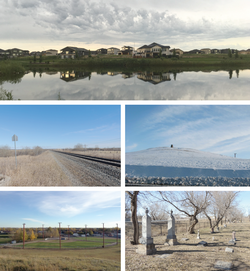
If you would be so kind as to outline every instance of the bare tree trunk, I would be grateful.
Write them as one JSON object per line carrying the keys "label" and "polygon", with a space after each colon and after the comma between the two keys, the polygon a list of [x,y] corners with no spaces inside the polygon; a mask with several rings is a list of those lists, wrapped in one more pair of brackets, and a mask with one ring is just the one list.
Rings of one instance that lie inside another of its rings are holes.
{"label": "bare tree trunk", "polygon": [[194,229],[196,224],[198,223],[198,218],[197,220],[196,216],[193,216],[191,220],[190,220],[192,224],[189,226],[188,231],[189,234],[194,234],[195,233]]}
{"label": "bare tree trunk", "polygon": [[139,193],[139,191],[136,191],[132,192],[126,191],[129,196],[131,200],[131,211],[133,227],[134,228],[133,241],[131,243],[135,245],[138,244],[139,244],[139,227],[137,215],[137,197]]}
{"label": "bare tree trunk", "polygon": [[211,219],[209,215],[208,217],[208,215],[205,211],[204,213],[208,219],[209,220],[209,224],[211,232],[212,233],[214,233],[214,227]]}

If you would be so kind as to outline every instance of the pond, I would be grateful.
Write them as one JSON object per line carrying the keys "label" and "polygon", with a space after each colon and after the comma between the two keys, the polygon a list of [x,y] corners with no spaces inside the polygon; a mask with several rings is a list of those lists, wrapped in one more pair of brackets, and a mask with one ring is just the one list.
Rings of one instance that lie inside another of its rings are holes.
{"label": "pond", "polygon": [[250,93],[249,89],[250,81],[250,70],[211,71],[206,72],[202,71],[196,72],[192,71],[188,72],[129,72],[125,73],[119,72],[106,72],[102,73],[83,71],[75,71],[71,70],[66,72],[45,72],[41,73],[33,72],[27,72],[21,79],[14,82],[4,81],[1,89],[12,93],[13,100],[112,100],[250,100]]}

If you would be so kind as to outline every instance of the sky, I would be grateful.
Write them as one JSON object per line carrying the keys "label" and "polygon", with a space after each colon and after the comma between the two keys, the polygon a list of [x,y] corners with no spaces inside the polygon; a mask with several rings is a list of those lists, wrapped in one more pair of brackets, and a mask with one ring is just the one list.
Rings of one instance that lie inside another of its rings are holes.
{"label": "sky", "polygon": [[35,146],[39,146],[43,148],[73,148],[76,144],[80,143],[89,147],[93,147],[98,146],[99,148],[108,147],[120,147],[120,106],[116,105],[0,105],[0,114],[1,118],[0,127],[0,146],[8,146],[14,149],[14,142],[11,141],[14,134],[18,136],[18,140],[16,144],[17,149],[28,147],[32,148]]}
{"label": "sky", "polygon": [[235,152],[237,158],[250,159],[250,105],[187,105],[126,105],[126,152],[137,151],[157,147],[170,147],[172,143],[175,148],[190,148],[203,151],[225,155],[233,157]]}
{"label": "sky", "polygon": [[72,191],[68,192],[50,191],[49,192],[45,191],[0,191],[0,208],[1,218],[0,227],[22,227],[23,223],[25,223],[27,228],[32,227],[42,227],[42,223],[46,227],[58,227],[58,222],[62,222],[61,227],[84,227],[86,225],[89,227],[102,227],[104,222],[104,227],[116,227],[116,223],[121,226],[121,197],[120,192],[116,191]]}
{"label": "sky", "polygon": [[112,46],[120,48],[125,45],[138,47],[155,42],[184,50],[199,49],[204,48],[219,49],[223,48],[248,49],[250,32],[249,0],[219,0],[211,2],[203,0],[176,1],[172,0],[160,0],[156,1],[142,0],[129,0],[121,2],[110,0],[105,1],[95,0],[52,0],[1,0],[0,18],[1,36],[1,49],[9,49],[15,47],[32,51],[39,50],[55,49],[59,50],[67,46],[74,46],[94,50],[102,47],[107,48]]}

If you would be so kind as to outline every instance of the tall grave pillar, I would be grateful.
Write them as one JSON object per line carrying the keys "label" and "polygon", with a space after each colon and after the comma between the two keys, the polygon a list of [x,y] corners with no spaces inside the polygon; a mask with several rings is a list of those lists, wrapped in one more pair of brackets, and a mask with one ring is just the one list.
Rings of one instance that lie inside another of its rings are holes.
{"label": "tall grave pillar", "polygon": [[137,250],[136,251],[137,253],[145,255],[150,255],[155,253],[156,251],[155,246],[153,242],[153,238],[151,236],[151,218],[148,214],[148,209],[145,210],[145,214],[142,218],[142,236],[139,241],[142,244],[140,245],[139,245]]}
{"label": "tall grave pillar", "polygon": [[176,245],[178,244],[177,241],[175,233],[175,219],[173,215],[173,211],[171,209],[171,214],[168,220],[168,234],[166,238],[166,242],[165,245]]}

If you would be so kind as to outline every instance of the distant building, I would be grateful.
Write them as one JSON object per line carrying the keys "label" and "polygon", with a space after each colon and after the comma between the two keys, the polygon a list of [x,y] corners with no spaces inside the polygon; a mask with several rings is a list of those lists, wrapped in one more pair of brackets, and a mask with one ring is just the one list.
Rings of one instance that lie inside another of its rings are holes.
{"label": "distant building", "polygon": [[74,59],[78,57],[81,57],[87,54],[88,54],[89,51],[83,48],[73,47],[66,47],[62,49],[61,48],[61,52],[60,54],[62,59],[71,58],[69,59]]}
{"label": "distant building", "polygon": [[58,51],[54,49],[50,49],[45,51],[46,56],[54,56],[58,55]]}
{"label": "distant building", "polygon": [[100,54],[107,54],[107,49],[103,48],[101,48],[95,51],[97,52],[95,53]]}
{"label": "distant building", "polygon": [[120,49],[113,47],[111,47],[107,49],[107,54],[112,55],[118,55],[118,54],[120,51]]}
{"label": "distant building", "polygon": [[143,46],[138,48],[134,55],[136,57],[140,56],[143,57],[151,57],[164,56],[168,56],[173,54],[170,51],[170,46],[161,45],[157,43],[154,42],[149,45],[143,45]]}

